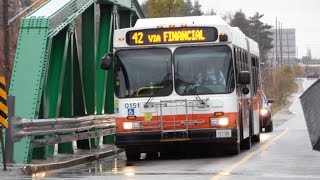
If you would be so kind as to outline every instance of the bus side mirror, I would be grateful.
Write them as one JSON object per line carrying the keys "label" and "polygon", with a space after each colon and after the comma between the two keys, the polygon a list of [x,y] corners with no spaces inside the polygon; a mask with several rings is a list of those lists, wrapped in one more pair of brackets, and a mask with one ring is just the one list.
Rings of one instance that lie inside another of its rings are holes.
{"label": "bus side mirror", "polygon": [[111,68],[113,60],[113,55],[112,53],[109,53],[105,54],[102,58],[101,65],[100,63],[100,68],[104,70],[109,70]]}
{"label": "bus side mirror", "polygon": [[251,80],[250,73],[249,71],[242,71],[239,73],[238,80],[239,84],[245,84],[243,85],[250,84],[250,78]]}

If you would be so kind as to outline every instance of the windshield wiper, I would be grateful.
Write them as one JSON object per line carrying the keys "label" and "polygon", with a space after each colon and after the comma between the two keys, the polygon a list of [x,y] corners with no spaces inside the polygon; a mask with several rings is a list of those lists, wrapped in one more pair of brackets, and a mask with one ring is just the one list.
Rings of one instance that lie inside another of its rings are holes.
{"label": "windshield wiper", "polygon": [[[144,105],[145,108],[149,106],[148,105],[152,102],[153,98],[157,95],[160,89],[161,88],[157,88],[149,98],[145,104]],[[170,73],[166,74],[166,75],[163,79],[159,85],[160,86],[162,86],[164,83],[165,82],[168,80],[172,73]]]}
{"label": "windshield wiper", "polygon": [[194,97],[195,95],[196,100],[198,100],[202,105],[207,103],[204,102],[204,99],[203,101],[197,93],[195,89],[195,87],[194,85],[192,89],[189,90],[193,90],[190,92],[193,92]]}
{"label": "windshield wiper", "polygon": [[189,93],[193,95],[194,95],[196,99],[197,100],[202,104],[206,104],[200,97],[197,93],[195,89],[195,87],[196,87],[194,83],[192,83],[186,82],[186,86],[184,90],[184,94],[190,94],[186,92],[188,91],[187,90],[192,93]]}

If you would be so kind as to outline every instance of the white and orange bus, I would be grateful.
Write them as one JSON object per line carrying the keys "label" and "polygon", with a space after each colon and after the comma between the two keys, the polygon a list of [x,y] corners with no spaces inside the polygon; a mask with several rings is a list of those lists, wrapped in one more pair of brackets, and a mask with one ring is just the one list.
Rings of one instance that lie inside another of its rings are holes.
{"label": "white and orange bus", "polygon": [[215,148],[223,148],[231,154],[238,154],[241,149],[250,149],[252,141],[260,141],[259,114],[259,94],[260,90],[259,63],[259,55],[258,44],[244,35],[239,29],[229,26],[224,20],[217,16],[200,16],[196,17],[180,17],[141,19],[137,21],[135,27],[115,30],[114,35],[114,51],[103,58],[102,69],[109,69],[111,64],[114,69],[115,110],[116,124],[115,144],[120,148],[124,148],[128,159],[139,159],[142,152],[155,156],[159,153],[175,151],[182,152],[200,150],[209,152]]}

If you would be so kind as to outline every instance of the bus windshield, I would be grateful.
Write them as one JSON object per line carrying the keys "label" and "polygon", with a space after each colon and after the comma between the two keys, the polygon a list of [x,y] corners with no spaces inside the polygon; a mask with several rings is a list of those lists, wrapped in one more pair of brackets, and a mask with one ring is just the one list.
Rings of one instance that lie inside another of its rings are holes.
{"label": "bus windshield", "polygon": [[234,74],[231,49],[227,46],[198,46],[196,47],[183,47],[177,48],[173,55],[174,60],[175,72],[175,89],[178,94],[183,95],[187,95],[216,94],[229,93],[233,92],[235,87]]}
{"label": "bus windshield", "polygon": [[147,49],[123,50],[117,51],[116,55],[117,59],[115,65],[115,92],[116,96],[120,98],[129,97],[139,97],[162,96],[166,96],[171,94],[173,90],[172,71],[172,63],[171,52],[169,49],[159,48],[151,48]]}

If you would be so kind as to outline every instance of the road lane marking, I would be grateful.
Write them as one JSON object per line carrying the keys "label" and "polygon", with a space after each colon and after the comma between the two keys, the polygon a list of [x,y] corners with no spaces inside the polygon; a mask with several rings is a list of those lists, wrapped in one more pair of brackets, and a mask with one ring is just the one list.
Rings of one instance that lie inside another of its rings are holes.
{"label": "road lane marking", "polygon": [[273,143],[279,139],[288,132],[288,129],[285,130],[285,131],[280,134],[269,141],[268,141],[265,143],[259,148],[255,151],[251,152],[237,162],[228,167],[219,173],[215,176],[210,179],[212,180],[217,180],[224,176],[230,175],[230,173],[240,166],[247,162],[249,160],[255,155],[260,153],[264,151]]}

